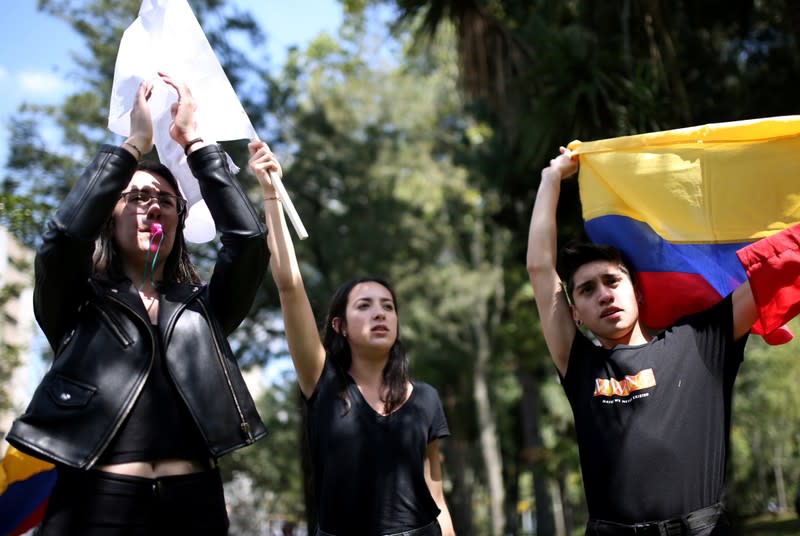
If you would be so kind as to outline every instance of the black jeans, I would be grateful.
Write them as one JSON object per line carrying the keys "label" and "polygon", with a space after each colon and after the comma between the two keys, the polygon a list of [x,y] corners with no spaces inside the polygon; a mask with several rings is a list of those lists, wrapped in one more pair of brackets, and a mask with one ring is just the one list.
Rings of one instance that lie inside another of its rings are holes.
{"label": "black jeans", "polygon": [[[423,527],[402,532],[382,535],[380,536],[440,536],[442,535],[440,526],[437,520],[434,521]],[[325,532],[318,528],[317,527],[316,536],[335,536],[326,532]]]}
{"label": "black jeans", "polygon": [[59,468],[56,484],[49,500],[42,524],[35,534],[41,536],[176,536],[184,535],[225,536],[228,532],[228,520],[221,478],[218,469],[183,475],[153,479],[119,475],[94,470],[86,471]]}

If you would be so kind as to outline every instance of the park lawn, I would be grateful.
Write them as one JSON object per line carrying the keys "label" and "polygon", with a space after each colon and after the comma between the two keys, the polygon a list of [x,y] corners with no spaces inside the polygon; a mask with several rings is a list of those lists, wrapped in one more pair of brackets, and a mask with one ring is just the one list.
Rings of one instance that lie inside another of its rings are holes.
{"label": "park lawn", "polygon": [[800,520],[796,514],[785,514],[777,516],[762,516],[745,521],[742,534],[748,536],[796,536],[800,535]]}

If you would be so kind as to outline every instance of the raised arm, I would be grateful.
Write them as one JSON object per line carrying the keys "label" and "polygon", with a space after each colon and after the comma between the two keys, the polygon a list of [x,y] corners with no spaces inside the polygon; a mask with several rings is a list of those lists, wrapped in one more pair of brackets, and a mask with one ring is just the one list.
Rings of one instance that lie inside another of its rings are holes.
{"label": "raised arm", "polygon": [[532,214],[529,235],[527,255],[527,269],[532,286],[546,344],[556,366],[562,375],[566,374],[569,353],[576,329],[560,279],[556,271],[557,248],[556,219],[556,212],[562,180],[574,174],[577,170],[577,160],[567,155],[566,151],[562,146],[561,155],[551,160],[550,165],[542,170],[541,179]]}
{"label": "raised arm", "polygon": [[272,275],[278,289],[289,351],[292,358],[301,391],[306,398],[311,396],[321,375],[325,359],[325,351],[322,345],[314,316],[303,283],[293,245],[276,191],[269,178],[269,170],[280,174],[280,168],[266,144],[262,142],[251,142],[248,147],[251,154],[249,165],[262,187],[265,216],[268,230],[267,241],[270,252],[270,267]]}
{"label": "raised arm", "polygon": [[103,145],[97,155],[87,167],[52,217],[47,220],[35,260],[34,313],[52,348],[56,350],[62,337],[73,325],[78,309],[85,299],[86,282],[93,272],[92,257],[97,237],[134,172],[138,159],[152,149],[152,125],[148,100],[152,91],[152,83],[146,81],[141,83],[136,95],[130,117],[131,122],[130,135],[119,147]]}
{"label": "raised arm", "polygon": [[171,106],[170,137],[184,150],[191,173],[197,180],[204,201],[214,221],[222,246],[217,255],[212,276],[208,285],[208,294],[211,307],[225,335],[230,335],[247,316],[263,279],[267,264],[267,254],[264,236],[265,232],[263,223],[233,174],[227,154],[217,144],[208,144],[199,137],[194,115],[196,104],[189,87],[160,72],[161,79],[175,90],[178,98]]}
{"label": "raised arm", "polygon": [[734,340],[738,340],[750,331],[758,316],[757,309],[749,281],[745,281],[744,283],[734,290],[732,297],[733,321],[733,336]]}

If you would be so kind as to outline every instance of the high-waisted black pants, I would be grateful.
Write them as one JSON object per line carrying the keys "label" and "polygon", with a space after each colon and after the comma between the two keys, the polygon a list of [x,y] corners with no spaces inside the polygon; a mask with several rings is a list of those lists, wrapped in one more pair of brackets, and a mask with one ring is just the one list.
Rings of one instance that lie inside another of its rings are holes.
{"label": "high-waisted black pants", "polygon": [[153,479],[120,475],[93,470],[87,471],[59,468],[56,484],[50,497],[43,521],[36,533],[40,536],[175,536],[185,535],[226,536],[229,525],[220,475],[218,469],[183,475]]}

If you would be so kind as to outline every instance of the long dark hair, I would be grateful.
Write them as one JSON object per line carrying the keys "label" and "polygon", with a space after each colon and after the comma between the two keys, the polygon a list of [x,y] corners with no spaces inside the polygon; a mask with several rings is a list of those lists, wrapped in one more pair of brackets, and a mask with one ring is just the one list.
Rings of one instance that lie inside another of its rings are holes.
{"label": "long dark hair", "polygon": [[[175,238],[172,249],[164,264],[163,277],[162,283],[182,283],[199,284],[201,280],[189,257],[185,244],[183,233],[186,215],[186,209],[179,217]],[[114,219],[112,214],[106,221],[95,243],[95,248],[93,256],[93,271],[96,276],[104,278],[118,279],[124,277],[121,259],[114,238]],[[177,180],[168,168],[159,162],[146,160],[138,163],[136,171],[144,171],[163,179],[172,186],[177,195],[181,195]]]}
{"label": "long dark hair", "polygon": [[[340,383],[340,395],[346,403],[345,415],[350,410],[350,401],[346,391],[346,374],[349,370],[352,363],[352,357],[349,344],[346,338],[340,333],[346,325],[346,309],[350,293],[355,286],[361,283],[372,282],[382,285],[390,292],[397,313],[398,306],[395,292],[391,285],[382,278],[371,276],[366,276],[352,279],[343,284],[334,294],[329,307],[324,328],[323,345],[336,370]],[[383,383],[386,387],[386,394],[381,399],[385,406],[386,415],[390,413],[399,407],[405,400],[407,382],[410,381],[408,358],[404,347],[400,339],[398,318],[397,338],[389,351],[389,358],[383,370]],[[335,318],[340,318],[339,332],[333,328],[332,323]]]}

